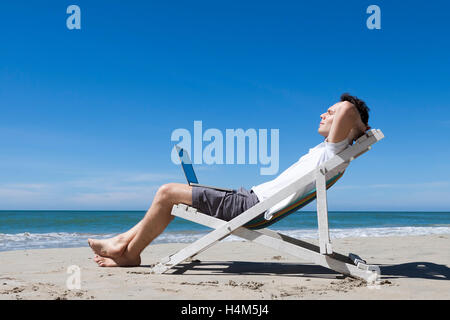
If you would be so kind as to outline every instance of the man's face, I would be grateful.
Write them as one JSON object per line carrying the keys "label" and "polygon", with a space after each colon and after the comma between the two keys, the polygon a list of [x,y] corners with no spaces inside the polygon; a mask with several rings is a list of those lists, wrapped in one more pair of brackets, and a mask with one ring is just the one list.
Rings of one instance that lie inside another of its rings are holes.
{"label": "man's face", "polygon": [[330,132],[333,121],[334,118],[337,111],[345,102],[339,102],[335,104],[328,108],[326,112],[320,115],[321,121],[317,132],[326,138]]}

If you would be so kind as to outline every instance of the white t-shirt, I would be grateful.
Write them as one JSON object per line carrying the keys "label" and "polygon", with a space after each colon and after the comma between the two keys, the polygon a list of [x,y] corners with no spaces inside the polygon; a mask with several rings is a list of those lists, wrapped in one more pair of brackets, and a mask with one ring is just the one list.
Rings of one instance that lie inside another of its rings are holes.
{"label": "white t-shirt", "polygon": [[[297,162],[292,165],[273,180],[264,183],[251,188],[261,202],[270,197],[300,177],[303,176],[323,163],[330,159],[335,155],[345,149],[349,144],[347,139],[337,143],[332,143],[325,141],[310,149],[308,153],[300,158]],[[301,197],[315,188],[315,182],[313,182],[289,196],[265,212],[265,219],[270,220],[275,212],[285,207],[289,204],[294,202]]]}

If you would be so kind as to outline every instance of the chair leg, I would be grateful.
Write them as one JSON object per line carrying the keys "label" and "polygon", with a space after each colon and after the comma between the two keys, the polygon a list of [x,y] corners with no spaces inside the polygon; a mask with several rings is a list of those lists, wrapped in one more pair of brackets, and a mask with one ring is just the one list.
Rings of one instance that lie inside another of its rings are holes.
{"label": "chair leg", "polygon": [[234,231],[233,234],[250,241],[261,244],[265,246],[270,247],[278,251],[295,256],[303,260],[309,261],[342,274],[362,279],[369,283],[376,281],[379,274],[379,269],[375,266],[359,263],[355,265],[349,257],[336,253],[328,255],[321,254],[318,247],[312,244],[267,229],[255,230],[251,230],[243,227]]}
{"label": "chair leg", "polygon": [[204,251],[219,241],[230,235],[232,231],[227,228],[230,222],[228,222],[200,213],[195,209],[182,204],[173,206],[172,215],[183,217],[185,219],[190,220],[195,219],[195,222],[205,225],[211,224],[209,226],[215,229],[206,235],[177,252],[164,258],[150,270],[154,273],[160,274],[165,272],[182,262]]}
{"label": "chair leg", "polygon": [[316,193],[317,213],[319,234],[319,238],[320,254],[332,254],[332,248],[329,233],[328,216],[327,201],[327,197],[325,169],[319,166],[316,171]]}

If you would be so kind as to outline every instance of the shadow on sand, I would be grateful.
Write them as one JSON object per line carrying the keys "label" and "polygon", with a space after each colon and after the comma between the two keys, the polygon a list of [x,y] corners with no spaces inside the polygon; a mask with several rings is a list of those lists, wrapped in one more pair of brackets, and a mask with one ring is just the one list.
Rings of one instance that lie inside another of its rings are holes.
{"label": "shadow on sand", "polygon": [[[209,262],[196,260],[192,262],[183,264],[175,267],[172,274],[182,274],[189,270],[193,274],[214,274],[212,275],[229,274],[264,275],[273,276],[277,275],[301,277],[332,278],[340,277],[340,274],[321,266],[310,264],[284,263],[282,262],[252,262],[242,261],[238,262],[222,261]],[[446,265],[442,265],[429,262],[411,262],[402,264],[390,265],[378,265],[381,273],[381,279],[410,278],[415,278],[435,280],[450,280],[450,270]]]}

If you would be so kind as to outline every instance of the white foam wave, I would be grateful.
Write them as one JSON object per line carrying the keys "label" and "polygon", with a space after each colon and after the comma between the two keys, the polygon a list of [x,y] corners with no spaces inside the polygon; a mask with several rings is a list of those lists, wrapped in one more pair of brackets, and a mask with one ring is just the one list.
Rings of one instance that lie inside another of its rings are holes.
{"label": "white foam wave", "polygon": [[[87,238],[110,238],[117,234],[91,234],[69,233],[62,232],[58,233],[49,233],[35,234],[26,232],[15,234],[0,234],[0,251],[48,248],[82,247],[87,246]],[[343,238],[404,236],[443,234],[450,234],[450,227],[444,226],[435,226],[433,227],[402,227],[368,228],[336,229],[330,229],[330,237],[337,239]],[[153,243],[189,243],[201,238],[207,231],[190,231],[168,232],[166,231],[157,238]],[[318,233],[316,229],[286,229],[284,230],[274,230],[292,237],[302,239],[318,239]],[[242,239],[235,236],[230,236],[224,241],[241,241]]]}
{"label": "white foam wave", "polygon": [[[346,238],[373,237],[407,236],[431,235],[434,234],[450,234],[450,227],[387,227],[383,228],[361,228],[339,229],[330,229],[330,237],[335,239]],[[277,230],[280,232],[296,238],[318,238],[318,231],[315,229],[302,230],[296,229],[298,230]]]}
{"label": "white foam wave", "polygon": [[82,247],[87,245],[87,238],[106,238],[114,236],[114,234],[104,234],[100,235],[96,234],[88,234],[60,232],[56,233],[33,233],[23,232],[25,233],[11,234],[4,234],[0,233],[0,251],[17,250],[31,249],[48,248]]}

